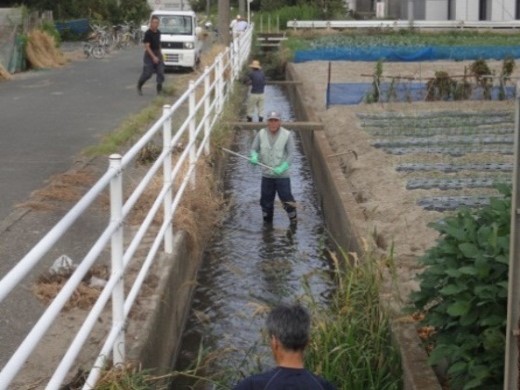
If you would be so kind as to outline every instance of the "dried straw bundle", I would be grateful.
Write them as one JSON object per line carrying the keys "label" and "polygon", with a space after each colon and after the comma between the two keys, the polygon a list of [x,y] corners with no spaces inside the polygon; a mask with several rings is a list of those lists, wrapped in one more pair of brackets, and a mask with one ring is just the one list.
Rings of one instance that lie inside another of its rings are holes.
{"label": "dried straw bundle", "polygon": [[12,77],[10,73],[0,64],[0,80],[6,79],[4,80],[10,80]]}
{"label": "dried straw bundle", "polygon": [[40,30],[33,30],[28,35],[28,40],[26,48],[26,57],[32,68],[51,68],[58,67],[66,63],[66,61],[61,51],[56,46],[54,38],[45,32]]}

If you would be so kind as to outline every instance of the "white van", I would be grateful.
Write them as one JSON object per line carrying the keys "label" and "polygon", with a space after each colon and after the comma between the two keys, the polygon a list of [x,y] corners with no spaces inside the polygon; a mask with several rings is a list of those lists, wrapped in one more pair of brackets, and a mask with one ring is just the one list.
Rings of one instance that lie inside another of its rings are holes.
{"label": "white van", "polygon": [[167,67],[181,67],[195,69],[200,61],[201,43],[198,38],[199,27],[197,25],[197,21],[196,14],[192,11],[175,11],[157,10],[152,12],[150,17],[155,16],[159,17],[160,22],[159,29],[161,32],[161,48],[165,65]]}

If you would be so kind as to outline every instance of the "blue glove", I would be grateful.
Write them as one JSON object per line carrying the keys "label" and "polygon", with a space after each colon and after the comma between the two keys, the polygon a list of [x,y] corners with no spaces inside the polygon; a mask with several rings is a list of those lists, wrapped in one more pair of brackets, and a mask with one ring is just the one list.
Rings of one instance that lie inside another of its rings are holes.
{"label": "blue glove", "polygon": [[257,165],[259,161],[258,160],[258,153],[255,151],[254,150],[251,154],[249,162],[254,165]]}
{"label": "blue glove", "polygon": [[284,172],[288,170],[289,166],[289,164],[288,163],[284,161],[278,166],[273,169],[274,174],[278,176],[282,175]]}

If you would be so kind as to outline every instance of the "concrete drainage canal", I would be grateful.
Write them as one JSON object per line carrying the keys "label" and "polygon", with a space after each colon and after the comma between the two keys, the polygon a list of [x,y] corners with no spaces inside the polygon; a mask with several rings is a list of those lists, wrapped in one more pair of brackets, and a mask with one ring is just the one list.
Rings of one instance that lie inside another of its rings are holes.
{"label": "concrete drainage canal", "polygon": [[[273,226],[263,226],[261,209],[259,204],[261,171],[242,158],[231,156],[226,170],[225,189],[227,198],[230,204],[227,216],[216,230],[212,242],[208,245],[200,271],[189,317],[185,329],[176,367],[179,371],[195,364],[201,349],[211,351],[213,358],[212,370],[232,368],[237,377],[229,378],[231,383],[253,370],[265,369],[274,365],[261,333],[265,317],[265,309],[279,302],[291,302],[306,294],[310,294],[319,302],[325,303],[333,285],[328,272],[329,267],[324,255],[324,224],[319,207],[309,166],[296,133],[295,138],[297,149],[291,170],[291,182],[298,209],[298,222],[296,227],[291,227],[287,216],[277,198]],[[275,109],[282,113],[282,121],[295,120],[290,104],[281,87],[268,85],[266,89],[266,111]],[[254,131],[242,130],[236,142],[235,150],[242,155],[247,155],[254,136]],[[182,379],[173,383],[171,389],[183,389],[195,385],[192,380]]]}

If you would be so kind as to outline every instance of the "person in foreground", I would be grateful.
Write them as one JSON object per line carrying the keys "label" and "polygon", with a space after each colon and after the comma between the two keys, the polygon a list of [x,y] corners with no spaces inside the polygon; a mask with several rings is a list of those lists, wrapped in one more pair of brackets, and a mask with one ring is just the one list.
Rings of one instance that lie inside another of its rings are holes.
{"label": "person in foreground", "polygon": [[290,220],[291,225],[296,224],[297,220],[297,213],[294,205],[295,201],[291,191],[291,185],[289,173],[293,155],[295,150],[295,144],[292,132],[282,127],[280,115],[277,111],[270,111],[267,117],[267,127],[260,130],[256,135],[251,146],[250,163],[254,165],[262,164],[261,196],[260,203],[262,210],[264,223],[270,224],[273,220],[274,206],[274,201],[277,193]]}
{"label": "person in foreground", "polygon": [[305,308],[299,305],[279,305],[272,310],[268,316],[266,324],[271,348],[277,367],[269,371],[247,377],[235,386],[233,390],[335,390],[335,387],[324,379],[312,373],[304,368],[304,351],[309,341],[310,333],[310,316]]}

